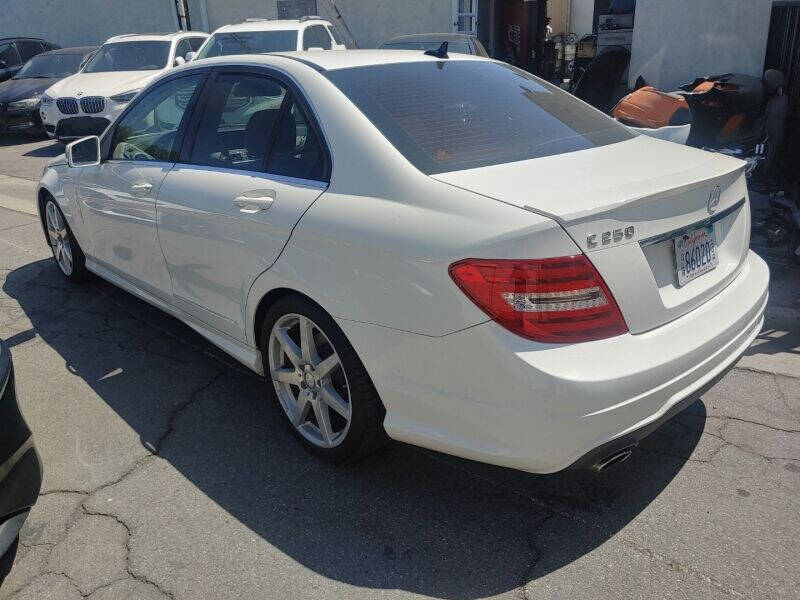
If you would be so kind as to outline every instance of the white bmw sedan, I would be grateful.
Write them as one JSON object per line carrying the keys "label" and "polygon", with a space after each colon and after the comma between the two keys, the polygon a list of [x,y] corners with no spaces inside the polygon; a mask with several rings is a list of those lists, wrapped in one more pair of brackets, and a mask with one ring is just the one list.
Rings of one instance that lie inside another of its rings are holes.
{"label": "white bmw sedan", "polygon": [[699,396],[734,364],[762,327],[769,276],[765,262],[749,251],[750,211],[742,161],[634,134],[598,111],[529,74],[503,63],[464,55],[436,57],[410,51],[347,51],[227,57],[195,62],[167,73],[141,92],[102,136],[77,141],[45,169],[37,194],[43,226],[59,268],[72,281],[90,271],[177,317],[266,379],[265,394],[277,401],[299,441],[322,458],[339,461],[363,456],[390,438],[477,460],[541,474],[578,466],[602,469],[624,459],[639,440]]}

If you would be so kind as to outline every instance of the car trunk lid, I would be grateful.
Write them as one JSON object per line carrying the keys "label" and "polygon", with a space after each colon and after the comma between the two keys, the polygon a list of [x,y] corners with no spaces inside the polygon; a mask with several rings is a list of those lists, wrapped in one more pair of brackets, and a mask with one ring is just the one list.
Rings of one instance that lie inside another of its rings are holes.
{"label": "car trunk lid", "polygon": [[[614,295],[632,333],[642,333],[675,319],[699,306],[718,293],[734,279],[747,256],[750,233],[750,217],[742,162],[723,155],[698,150],[642,136],[626,142],[563,155],[434,175],[437,180],[548,216],[559,222],[597,268]],[[719,262],[714,269],[680,286],[678,279],[674,239],[702,227],[714,235]]]}

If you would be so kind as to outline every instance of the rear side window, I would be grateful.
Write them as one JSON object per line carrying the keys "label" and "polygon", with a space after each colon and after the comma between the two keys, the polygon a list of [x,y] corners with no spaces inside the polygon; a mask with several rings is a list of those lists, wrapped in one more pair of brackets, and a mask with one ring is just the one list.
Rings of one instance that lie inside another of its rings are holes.
{"label": "rear side window", "polygon": [[267,173],[317,181],[323,181],[326,177],[326,155],[320,139],[306,118],[301,107],[293,101],[283,111],[276,133],[267,168]]}
{"label": "rear side window", "polygon": [[333,70],[324,73],[371,121],[404,156],[422,172],[431,174],[512,162],[572,152],[625,141],[635,137],[628,129],[560,89],[510,65],[485,61],[424,61]]}
{"label": "rear side window", "polygon": [[19,52],[23,62],[24,62],[37,55],[43,52],[44,50],[42,43],[31,41],[20,41],[18,44]]}
{"label": "rear side window", "polygon": [[286,88],[274,78],[252,74],[226,73],[218,76],[203,110],[190,160],[194,164],[269,173],[275,175],[321,181],[327,176],[327,155],[320,139],[306,118],[301,107]]}
{"label": "rear side window", "polygon": [[264,76],[245,74],[221,74],[215,81],[202,114],[190,161],[194,164],[263,172],[271,139],[278,133],[278,124],[287,90],[275,80]]}
{"label": "rear side window", "polygon": [[344,43],[343,39],[336,29],[335,27],[328,27],[329,32],[333,38],[336,44],[340,45],[344,45]]}
{"label": "rear side window", "polygon": [[206,38],[202,37],[191,37],[193,38],[188,38],[188,42],[191,49],[191,51],[197,52],[204,42],[205,42]]}
{"label": "rear side window", "polygon": [[320,48],[328,50],[332,48],[332,44],[331,39],[325,27],[321,25],[315,25],[307,28],[303,35],[303,49],[307,50],[311,48]]}
{"label": "rear side window", "polygon": [[191,47],[187,38],[184,38],[177,43],[175,51],[175,56],[176,58],[180,57],[185,59],[186,54],[191,51]]}
{"label": "rear side window", "polygon": [[11,67],[20,64],[20,59],[15,46],[13,43],[8,43],[4,44],[0,44],[0,59],[4,64],[5,67]]}

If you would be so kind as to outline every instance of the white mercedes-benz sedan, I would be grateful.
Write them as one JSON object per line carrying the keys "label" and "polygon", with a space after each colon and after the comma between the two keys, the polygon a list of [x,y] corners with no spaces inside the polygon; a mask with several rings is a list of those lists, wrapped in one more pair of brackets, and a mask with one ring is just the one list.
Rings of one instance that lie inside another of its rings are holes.
{"label": "white mercedes-benz sedan", "polygon": [[299,442],[321,457],[338,461],[362,456],[391,438],[459,456],[538,473],[578,467],[603,469],[624,459],[639,440],[694,400],[732,366],[762,328],[769,276],[766,264],[749,250],[750,211],[742,161],[639,135],[542,80],[506,64],[469,55],[433,56],[411,51],[342,51],[223,57],[191,63],[168,72],[143,90],[101,136],[76,141],[46,168],[37,192],[43,227],[61,272],[72,281],[92,272],[177,317],[269,381],[264,393],[277,401]]}

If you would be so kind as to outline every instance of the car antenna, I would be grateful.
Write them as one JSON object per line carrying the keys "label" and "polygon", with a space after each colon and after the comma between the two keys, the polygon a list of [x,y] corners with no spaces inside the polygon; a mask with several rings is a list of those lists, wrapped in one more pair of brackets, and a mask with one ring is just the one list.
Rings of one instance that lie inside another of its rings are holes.
{"label": "car antenna", "polygon": [[447,53],[448,49],[448,42],[444,41],[439,47],[438,49],[434,50],[430,49],[425,51],[424,54],[430,56],[436,57],[441,59],[445,59],[449,58]]}

